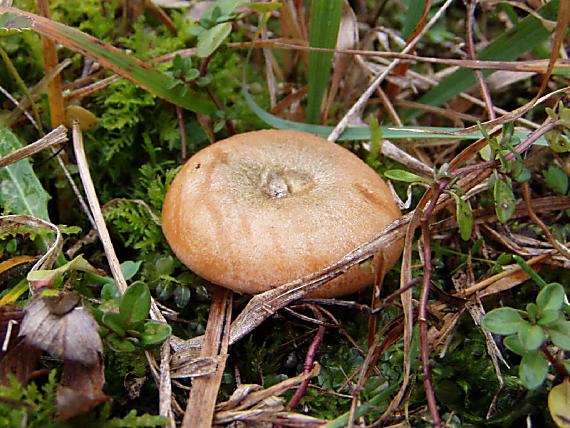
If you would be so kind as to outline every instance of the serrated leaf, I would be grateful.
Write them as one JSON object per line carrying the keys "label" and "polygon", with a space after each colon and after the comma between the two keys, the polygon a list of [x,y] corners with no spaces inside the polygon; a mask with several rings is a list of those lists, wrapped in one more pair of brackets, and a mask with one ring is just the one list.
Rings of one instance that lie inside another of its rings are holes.
{"label": "serrated leaf", "polygon": [[543,343],[545,339],[545,335],[543,330],[541,326],[535,325],[531,325],[527,323],[527,324],[519,328],[518,333],[518,337],[521,344],[525,350],[530,351],[534,351],[538,349]]}
{"label": "serrated leaf", "polygon": [[141,336],[139,339],[141,345],[145,347],[157,345],[161,343],[165,340],[172,334],[172,330],[171,326],[165,323],[157,321],[148,321],[144,324],[144,328]]}
{"label": "serrated leaf", "polygon": [[570,428],[570,381],[567,377],[558,385],[552,388],[548,396],[548,405],[550,413],[557,426],[563,428]]}
{"label": "serrated leaf", "polygon": [[[23,159],[0,169],[0,207],[4,213],[25,214],[49,221],[49,217],[47,206],[50,196],[44,189],[34,172],[32,167],[28,159]],[[23,147],[17,137],[9,130],[4,128],[0,128],[0,158],[12,152]]]}
{"label": "serrated leaf", "polygon": [[501,223],[506,223],[511,218],[515,211],[516,207],[516,203],[513,191],[510,183],[503,179],[496,179],[494,189],[495,209],[497,217]]}
{"label": "serrated leaf", "polygon": [[148,286],[142,282],[135,282],[127,288],[127,290],[123,296],[120,306],[120,315],[127,329],[132,324],[145,320],[149,314],[151,303],[151,296]]}
{"label": "serrated leaf", "polygon": [[483,327],[496,334],[507,335],[517,333],[519,329],[528,323],[524,320],[523,320],[518,311],[509,307],[495,309],[487,313],[482,322]]}
{"label": "serrated leaf", "polygon": [[557,193],[561,195],[566,195],[568,188],[569,184],[568,177],[564,171],[559,167],[555,165],[550,165],[544,173],[545,184],[552,190]]}
{"label": "serrated leaf", "polygon": [[222,44],[225,39],[231,32],[232,27],[230,23],[227,22],[218,24],[200,34],[198,38],[197,51],[198,57],[205,58],[209,56]]}
{"label": "serrated leaf", "polygon": [[550,283],[543,288],[539,293],[536,300],[538,306],[540,311],[551,310],[560,310],[564,302],[565,293],[564,289],[562,285],[557,283]]}
{"label": "serrated leaf", "polygon": [[411,183],[416,182],[424,182],[429,181],[425,178],[417,175],[408,171],[396,169],[397,170],[388,170],[384,172],[385,177],[393,180],[407,182]]}
{"label": "serrated leaf", "polygon": [[555,345],[567,351],[570,351],[570,321],[565,321],[565,320],[557,323],[547,329],[551,340]]}
{"label": "serrated leaf", "polygon": [[548,372],[548,362],[542,353],[537,351],[529,352],[524,355],[519,366],[519,376],[524,386],[528,389],[533,389],[541,385],[544,381]]}

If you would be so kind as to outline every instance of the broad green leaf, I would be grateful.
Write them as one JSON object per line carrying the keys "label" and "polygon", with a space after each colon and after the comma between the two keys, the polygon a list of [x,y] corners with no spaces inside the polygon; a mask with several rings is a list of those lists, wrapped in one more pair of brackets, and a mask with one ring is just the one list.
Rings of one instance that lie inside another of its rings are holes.
{"label": "broad green leaf", "polygon": [[515,211],[516,205],[515,197],[510,183],[503,179],[496,179],[494,189],[495,209],[497,217],[501,223],[506,223],[511,218]]}
{"label": "broad green leaf", "polygon": [[400,170],[388,170],[384,172],[385,177],[392,180],[412,183],[415,182],[430,182],[427,179],[405,170]]}
{"label": "broad green leaf", "polygon": [[561,195],[566,195],[568,190],[569,182],[568,177],[564,171],[559,167],[555,165],[550,165],[544,173],[545,184],[552,190],[557,193]]}
{"label": "broad green leaf", "polygon": [[142,261],[136,261],[138,262],[130,261],[126,261],[122,263],[121,262],[120,267],[122,272],[125,280],[129,280],[133,278],[134,276],[138,271],[142,263]]}
{"label": "broad green leaf", "polygon": [[530,351],[534,351],[538,349],[543,343],[545,339],[545,335],[543,330],[541,326],[536,325],[532,325],[526,322],[525,325],[519,328],[518,333],[518,337],[521,344],[525,350]]}
{"label": "broad green leaf", "polygon": [[538,306],[540,311],[553,310],[560,310],[564,302],[565,293],[562,285],[558,283],[552,283],[545,286],[539,293],[537,297],[536,302]]}
{"label": "broad green leaf", "polygon": [[541,385],[544,381],[548,372],[548,362],[542,353],[538,351],[529,352],[524,355],[519,366],[519,376],[524,386],[528,389],[533,389]]}
{"label": "broad green leaf", "polygon": [[[528,15],[487,45],[484,49],[477,52],[477,58],[481,60],[492,60],[509,61],[516,60],[520,55],[530,51],[544,42],[551,36],[551,32],[543,26],[541,22],[532,15]],[[460,69],[444,79],[434,88],[429,91],[417,101],[420,103],[436,106],[441,105],[461,92],[466,91],[477,83],[473,70]],[[552,0],[537,11],[546,19],[555,20],[559,2],[558,0]],[[413,110],[404,115],[407,120],[422,115],[421,111]],[[483,76],[491,75],[492,70],[483,70]]]}
{"label": "broad green leaf", "polygon": [[518,332],[519,328],[523,327],[527,322],[523,320],[518,311],[509,307],[495,309],[487,313],[482,322],[483,327],[496,334],[507,335],[513,334]]}
{"label": "broad green leaf", "polygon": [[567,377],[558,385],[551,390],[548,396],[548,405],[551,416],[558,427],[565,428],[570,428],[570,381]]}
{"label": "broad green leaf", "polygon": [[570,351],[570,321],[564,321],[559,322],[554,325],[549,327],[547,330],[551,340],[555,345],[567,351]]}
{"label": "broad green leaf", "polygon": [[172,334],[172,330],[171,326],[166,323],[161,322],[157,321],[147,321],[144,325],[143,333],[139,339],[141,345],[145,347],[149,346],[153,346],[161,343],[165,340]]}
{"label": "broad green leaf", "polygon": [[538,320],[538,325],[545,327],[550,327],[560,321],[562,314],[560,310],[546,310],[542,311]]}
{"label": "broad green leaf", "polygon": [[98,270],[94,267],[85,259],[81,255],[55,269],[49,270],[41,270],[31,271],[27,276],[27,280],[37,288],[51,285],[55,281],[59,279],[63,274],[69,271],[76,271],[98,273]]}
{"label": "broad green leaf", "polygon": [[126,334],[125,328],[126,326],[120,314],[113,312],[107,312],[103,314],[102,319],[103,324],[120,337],[124,337]]}
{"label": "broad green leaf", "polygon": [[211,55],[223,42],[230,33],[232,28],[231,23],[227,22],[219,24],[201,33],[198,38],[197,51],[198,57],[205,58]]}
{"label": "broad green leaf", "polygon": [[[50,198],[49,194],[45,191],[33,170],[28,159],[23,159],[0,169],[0,207],[4,213],[23,214],[30,215],[45,220],[49,221],[49,217],[47,209],[47,203]],[[23,146],[15,135],[9,130],[4,128],[0,128],[0,158],[20,148]]]}
{"label": "broad green leaf", "polygon": [[518,355],[523,356],[528,352],[525,348],[520,341],[519,337],[517,334],[513,334],[504,338],[503,343],[507,348],[508,349]]}
{"label": "broad green leaf", "polygon": [[151,296],[148,287],[145,283],[139,281],[134,283],[128,287],[122,299],[120,306],[120,315],[126,328],[130,328],[130,325],[146,319],[149,314],[151,303]]}
{"label": "broad green leaf", "polygon": [[[336,47],[337,38],[344,2],[344,0],[312,0],[311,5],[311,15],[309,42],[310,47],[331,49]],[[309,56],[308,89],[307,122],[316,123],[319,121],[322,100],[329,81],[333,52],[310,51]]]}
{"label": "broad green leaf", "polygon": [[4,16],[4,19],[19,19],[23,17],[33,22],[32,30],[42,35],[53,39],[58,43],[72,50],[95,59],[102,67],[106,68],[131,81],[149,92],[174,104],[194,112],[202,114],[209,114],[215,112],[215,105],[205,95],[199,94],[191,90],[181,92],[176,86],[173,78],[152,68],[143,62],[126,54],[126,53],[91,36],[76,29],[34,14],[5,6],[0,6],[0,16]]}

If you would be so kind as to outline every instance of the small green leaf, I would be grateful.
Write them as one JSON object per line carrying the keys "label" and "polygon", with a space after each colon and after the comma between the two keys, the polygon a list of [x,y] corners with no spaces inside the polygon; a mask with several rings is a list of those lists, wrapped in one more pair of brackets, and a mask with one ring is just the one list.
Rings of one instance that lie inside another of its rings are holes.
{"label": "small green leaf", "polygon": [[171,326],[165,323],[157,321],[147,321],[144,325],[144,329],[142,335],[139,340],[141,345],[145,347],[149,346],[153,346],[161,343],[172,334],[172,330]]}
{"label": "small green leaf", "polygon": [[524,349],[528,351],[534,351],[538,349],[543,343],[545,339],[545,335],[542,327],[536,325],[532,325],[526,322],[526,325],[519,328],[518,335],[520,342]]}
{"label": "small green leaf", "polygon": [[496,179],[494,189],[495,208],[497,217],[501,223],[506,223],[511,218],[515,211],[516,207],[514,194],[510,183],[502,179]]}
{"label": "small green leaf", "polygon": [[518,355],[523,356],[528,352],[521,343],[517,334],[513,334],[504,338],[503,343],[507,348],[508,349]]}
{"label": "small green leaf", "polygon": [[110,281],[106,283],[102,286],[101,293],[101,298],[104,300],[109,300],[116,299],[120,298],[121,294],[115,282],[116,281]]}
{"label": "small green leaf", "polygon": [[548,372],[548,362],[542,353],[537,351],[529,352],[524,355],[519,366],[519,376],[524,386],[528,389],[533,389],[541,385],[544,381]]}
{"label": "small green leaf", "polygon": [[85,259],[81,255],[76,257],[72,260],[57,268],[52,270],[42,270],[32,271],[27,275],[27,279],[36,287],[47,286],[51,285],[55,281],[59,279],[64,273],[71,271],[76,271],[98,273],[97,269],[94,267]]}
{"label": "small green leaf", "polygon": [[129,286],[122,299],[120,306],[120,316],[124,322],[123,325],[128,326],[137,322],[145,320],[149,314],[151,303],[151,296],[147,285],[142,282],[136,282]]}
{"label": "small green leaf", "polygon": [[542,311],[538,320],[538,325],[542,326],[543,327],[549,327],[561,320],[561,312],[560,310],[556,310],[548,309],[550,310],[546,310]]}
{"label": "small green leaf", "polygon": [[567,351],[570,351],[570,321],[562,320],[547,329],[547,330],[551,340],[556,346]]}
{"label": "small green leaf", "polygon": [[567,138],[563,135],[557,130],[549,132],[545,134],[549,142],[551,149],[556,153],[565,153],[570,151],[570,144]]}
{"label": "small green leaf", "polygon": [[134,276],[138,271],[142,263],[141,261],[133,262],[135,261],[126,261],[122,263],[121,263],[120,267],[123,274],[125,280],[129,280],[133,278]]}
{"label": "small green leaf", "polygon": [[103,314],[102,319],[103,324],[119,336],[123,338],[126,334],[124,321],[119,314],[114,312],[107,312]]}
{"label": "small green leaf", "polygon": [[107,343],[110,347],[112,349],[117,352],[132,352],[136,350],[136,346],[128,339],[126,339],[112,335],[111,335],[106,338]]}
{"label": "small green leaf", "polygon": [[529,319],[532,324],[536,323],[536,321],[538,314],[538,306],[534,303],[530,303],[526,305],[526,309],[527,313]]}
{"label": "small green leaf", "polygon": [[190,300],[191,296],[191,293],[190,288],[183,285],[180,285],[175,288],[174,293],[174,299],[175,303],[178,308],[183,308],[187,305]]}
{"label": "small green leaf", "polygon": [[561,284],[557,283],[550,283],[543,288],[539,293],[536,300],[538,306],[540,311],[551,310],[560,310],[564,302],[565,293],[563,288]]}
{"label": "small green leaf", "polygon": [[564,171],[559,167],[555,165],[550,165],[548,169],[544,173],[545,184],[552,190],[557,193],[561,195],[566,195],[568,190],[569,182],[568,177]]}
{"label": "small green leaf", "polygon": [[468,201],[464,201],[458,196],[454,198],[456,203],[456,217],[458,224],[461,238],[466,241],[470,239],[472,234],[473,226],[473,213],[470,205]]}
{"label": "small green leaf", "polygon": [[389,170],[384,172],[385,177],[393,180],[413,183],[414,182],[430,182],[426,178],[419,176],[408,171],[396,169],[397,170]]}
{"label": "small green leaf", "polygon": [[231,32],[232,26],[228,21],[224,23],[218,24],[200,34],[198,38],[197,51],[198,57],[205,58],[211,55],[223,42]]}
{"label": "small green leaf", "polygon": [[518,311],[509,307],[505,307],[492,310],[483,318],[482,325],[491,332],[496,334],[507,335],[517,333],[519,329],[527,324],[527,322],[523,320]]}

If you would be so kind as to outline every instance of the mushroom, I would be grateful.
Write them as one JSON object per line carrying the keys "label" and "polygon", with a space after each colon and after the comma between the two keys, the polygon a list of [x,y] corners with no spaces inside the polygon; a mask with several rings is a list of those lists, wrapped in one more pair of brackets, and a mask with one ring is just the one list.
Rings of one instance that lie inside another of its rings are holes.
{"label": "mushroom", "polygon": [[[324,269],[376,235],[401,215],[387,186],[377,173],[351,152],[339,145],[305,132],[278,130],[263,130],[236,135],[207,147],[191,157],[176,176],[166,195],[162,213],[162,225],[165,236],[176,256],[195,273],[213,283],[242,293],[257,294]],[[312,297],[333,297],[351,294],[374,282],[374,263],[361,263],[308,295]],[[381,257],[383,272],[392,267],[401,254],[401,241],[380,250],[376,257]]]}

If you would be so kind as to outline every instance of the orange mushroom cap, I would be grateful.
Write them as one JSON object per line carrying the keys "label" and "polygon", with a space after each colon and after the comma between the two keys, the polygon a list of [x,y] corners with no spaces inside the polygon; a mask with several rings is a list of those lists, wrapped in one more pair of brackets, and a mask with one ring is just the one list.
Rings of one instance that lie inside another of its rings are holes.
{"label": "orange mushroom cap", "polygon": [[[194,272],[213,283],[243,293],[256,294],[324,269],[376,235],[401,215],[387,186],[377,173],[351,152],[336,144],[311,134],[297,131],[265,130],[236,135],[205,148],[189,159],[175,178],[167,193],[163,206],[162,225],[165,236],[177,257]],[[335,297],[355,292],[374,282],[373,264],[365,263],[353,268],[310,294],[311,297]],[[384,271],[393,266],[401,252],[401,242],[379,250]]]}

